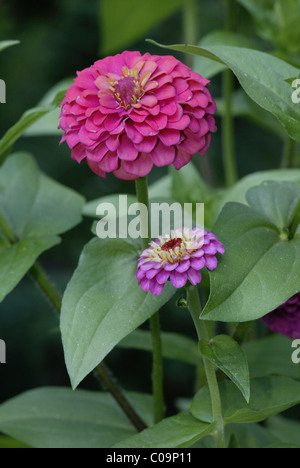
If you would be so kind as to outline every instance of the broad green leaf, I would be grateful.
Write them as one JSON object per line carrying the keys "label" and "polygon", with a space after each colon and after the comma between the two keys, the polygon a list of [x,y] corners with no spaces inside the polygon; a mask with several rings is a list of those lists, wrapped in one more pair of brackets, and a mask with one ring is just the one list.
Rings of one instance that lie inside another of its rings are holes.
{"label": "broad green leaf", "polygon": [[[286,141],[286,132],[275,116],[258,105],[240,88],[233,93],[232,102],[232,115],[236,118],[242,117],[247,119],[270,132],[274,133],[276,136],[282,138],[283,141]],[[217,110],[217,115],[223,117],[226,111],[225,102],[225,98],[216,98]]]}
{"label": "broad green leaf", "polygon": [[237,77],[241,85],[245,91],[257,104],[277,117],[292,139],[300,141],[300,110],[299,105],[293,103],[292,98],[293,89],[285,80],[298,74],[299,70],[285,61],[266,53],[254,50],[244,48],[225,46],[208,46],[200,48],[195,46],[179,45],[163,46],[152,41],[151,42],[161,47],[165,47],[169,49],[193,54],[205,57],[228,66]]}
{"label": "broad green leaf", "polygon": [[[254,320],[263,316],[275,309],[295,294],[300,291],[300,239],[296,237],[288,242],[287,232],[281,230],[281,226],[272,224],[265,214],[245,205],[234,203],[228,203],[223,209],[218,219],[213,231],[225,245],[226,252],[220,261],[217,269],[210,274],[211,280],[211,295],[202,315],[208,320],[214,320],[240,322]],[[284,184],[264,184],[260,189],[268,201],[270,193],[275,199],[277,190],[285,197]],[[287,204],[281,204],[281,210],[285,210]],[[280,211],[280,206],[273,209]],[[282,220],[286,215],[282,213]],[[271,218],[275,220],[275,215]]]}
{"label": "broad green leaf", "polygon": [[0,166],[5,161],[12,149],[15,143],[25,132],[28,128],[44,116],[50,112],[56,109],[62,101],[64,97],[65,91],[60,91],[53,100],[50,104],[46,104],[42,106],[31,109],[24,113],[24,114],[17,123],[8,130],[0,140]]}
{"label": "broad green leaf", "polygon": [[80,222],[82,206],[84,202],[83,198],[71,190],[59,184],[40,173],[34,159],[27,153],[18,153],[10,157],[0,169],[0,207],[1,213],[16,239],[15,243],[9,243],[0,227],[0,302],[15,287],[31,267],[42,252],[52,247],[61,241],[58,235],[67,231]]}
{"label": "broad green leaf", "polygon": [[279,228],[282,233],[284,229],[291,224],[293,215],[300,198],[300,183],[276,182],[272,181],[270,182],[265,182],[259,186],[251,188],[246,195],[247,202],[252,209],[263,215],[274,225]]}
{"label": "broad green leaf", "polygon": [[21,42],[19,41],[12,40],[8,40],[6,41],[0,41],[0,52],[1,52],[7,48],[8,48],[12,46],[17,45]]}
{"label": "broad green leaf", "polygon": [[291,357],[293,350],[291,346],[291,340],[281,335],[274,335],[265,339],[252,341],[244,344],[243,349],[246,355],[249,365],[251,377],[263,377],[269,375],[277,375],[290,377],[296,379],[299,377],[299,366],[293,364]]}
{"label": "broad green leaf", "polygon": [[235,340],[228,336],[224,335],[215,336],[208,344],[204,339],[200,341],[199,345],[202,356],[212,362],[217,367],[223,371],[239,389],[248,403],[250,399],[250,392],[249,369],[247,360],[242,349]]}
{"label": "broad green leaf", "polygon": [[265,428],[257,424],[227,424],[225,428],[225,432],[227,437],[234,435],[236,438],[241,448],[254,448],[252,449],[264,448],[276,443],[278,443],[278,439],[274,436]]}
{"label": "broad green leaf", "polygon": [[[247,36],[233,32],[217,30],[210,33],[201,39],[199,46],[200,47],[223,45],[237,47],[252,48],[256,48],[257,44],[252,39]],[[194,61],[193,70],[203,76],[207,79],[209,79],[226,70],[226,65],[213,61],[201,56],[197,56]]]}
{"label": "broad green leaf", "polygon": [[0,436],[0,448],[30,448],[28,445],[24,444],[13,439],[9,437],[5,436]]}
{"label": "broad green leaf", "polygon": [[[33,124],[25,131],[24,136],[30,137],[51,136],[58,136],[62,134],[62,130],[58,128],[59,118],[61,110],[58,108],[54,109],[46,114]],[[66,91],[73,83],[73,79],[65,79],[50,89],[38,104],[38,107],[44,107],[52,104],[56,97],[64,95]]]}
{"label": "broad green leaf", "polygon": [[[42,388],[30,391],[16,397],[0,405],[0,431],[35,448],[109,448],[116,443],[135,434],[135,429],[111,396],[106,393],[79,391],[74,392],[69,388]],[[129,397],[133,404],[148,417],[152,399],[151,396],[131,393]]]}
{"label": "broad green leaf", "polygon": [[[162,341],[162,349],[163,357],[165,358],[187,363],[196,366],[200,364],[200,357],[197,345],[195,341],[185,336],[174,333],[163,332],[161,335]],[[143,330],[136,330],[119,343],[119,347],[127,349],[134,349],[152,352],[152,341],[150,332]]]}
{"label": "broad green leaf", "polygon": [[213,432],[214,428],[214,424],[208,424],[198,421],[189,414],[182,413],[164,420],[160,423],[134,436],[115,445],[114,448],[187,448],[200,439]]}
{"label": "broad green leaf", "polygon": [[264,182],[269,181],[281,181],[296,182],[300,182],[300,169],[279,169],[268,171],[258,172],[245,177],[238,182],[235,186],[230,189],[225,193],[220,205],[219,210],[228,202],[233,202],[246,203],[246,194],[251,188],[259,185]]}
{"label": "broad green leaf", "polygon": [[[280,413],[300,403],[300,383],[287,377],[272,377],[256,379],[251,380],[251,397],[248,405],[236,386],[229,381],[225,381],[220,384],[220,389],[224,419],[226,423],[257,423],[265,420],[272,416]],[[204,422],[210,423],[213,421],[212,406],[208,387],[205,387],[199,391],[194,399],[191,409],[193,416]]]}
{"label": "broad green leaf", "polygon": [[266,425],[270,433],[275,437],[284,443],[288,444],[292,444],[300,447],[300,425],[298,421],[281,417],[282,416],[274,416],[267,421]]}
{"label": "broad green leaf", "polygon": [[165,0],[162,2],[159,0],[151,0],[151,7],[147,8],[144,2],[136,0],[115,0],[113,3],[109,0],[101,0],[99,3],[99,9],[101,32],[101,51],[103,56],[121,50],[146,37],[144,36],[155,26],[176,12],[182,5],[182,0]]}
{"label": "broad green leaf", "polygon": [[77,269],[67,288],[63,300],[61,319],[61,328],[66,362],[73,387],[77,387],[82,380],[95,368],[116,345],[160,309],[164,304],[170,300],[176,291],[171,284],[167,284],[162,294],[158,296],[143,292],[136,278],[136,272],[139,253],[138,248],[127,240],[113,239],[94,239],[85,247]]}

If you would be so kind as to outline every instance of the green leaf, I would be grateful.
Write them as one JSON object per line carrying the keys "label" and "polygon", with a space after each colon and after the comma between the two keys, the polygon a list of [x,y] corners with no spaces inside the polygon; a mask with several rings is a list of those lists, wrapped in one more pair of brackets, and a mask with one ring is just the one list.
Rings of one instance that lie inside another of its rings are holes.
{"label": "green leaf", "polygon": [[0,448],[32,448],[27,445],[13,439],[9,437],[4,436],[0,436]]}
{"label": "green leaf", "polygon": [[246,357],[241,347],[231,337],[224,335],[219,335],[214,338],[208,343],[204,340],[200,341],[199,345],[202,356],[212,362],[217,367],[223,371],[239,389],[248,403],[250,399],[250,392],[249,369]]}
{"label": "green leaf", "polygon": [[271,434],[268,430],[261,426],[257,424],[227,424],[225,428],[225,432],[228,438],[230,436],[235,436],[241,448],[252,448],[254,449],[267,447],[273,444],[278,443],[278,439]]}
{"label": "green leaf", "polygon": [[115,445],[114,448],[187,448],[200,439],[213,432],[214,428],[214,424],[208,424],[198,421],[189,414],[182,413],[164,420],[160,423],[134,436]]}
{"label": "green leaf", "polygon": [[[233,32],[217,30],[210,33],[203,38],[202,39],[199,44],[199,47],[222,45],[237,47],[252,48],[256,48],[257,44],[252,39],[247,36]],[[227,69],[227,66],[225,65],[201,56],[197,56],[194,61],[193,70],[208,79],[213,77]]]}
{"label": "green leaf", "polygon": [[[252,192],[251,207],[235,203],[228,203],[223,209],[214,228],[214,232],[224,244],[226,252],[220,261],[217,269],[210,274],[211,282],[211,292],[209,300],[203,312],[203,317],[208,320],[214,320],[240,322],[254,320],[263,316],[275,309],[299,291],[300,283],[300,239],[296,237],[288,242],[288,233],[282,229],[282,222],[291,216],[291,211],[286,209],[289,204],[291,210],[295,206],[290,195],[290,185],[282,183],[264,183],[256,191],[262,199],[266,200],[266,206],[259,208]],[[271,199],[278,200],[278,193],[290,203],[280,202],[279,206],[273,204]],[[277,222],[276,226],[270,220]],[[297,195],[295,201],[299,199]]]}
{"label": "green leaf", "polygon": [[[137,433],[130,422],[110,395],[105,393],[81,391],[74,392],[69,388],[52,388],[43,388],[29,391],[6,402],[0,406],[0,431],[35,448],[108,448],[125,438]],[[149,395],[129,394],[130,399],[148,416],[152,399]]]}
{"label": "green leaf", "polygon": [[67,288],[63,300],[61,319],[61,328],[66,362],[73,387],[77,387],[82,380],[92,371],[119,342],[148,319],[170,300],[176,291],[171,284],[167,284],[161,296],[155,296],[150,293],[146,294],[138,284],[136,277],[137,264],[139,253],[138,248],[127,240],[113,239],[102,240],[94,239],[85,247],[77,269]]}
{"label": "green leaf", "polygon": [[12,40],[8,40],[6,41],[0,41],[0,52],[1,52],[7,48],[8,48],[12,46],[17,45],[21,42],[19,41]]}
{"label": "green leaf", "polygon": [[[44,116],[57,108],[64,98],[65,92],[60,90],[52,101],[51,103],[47,104],[31,109],[24,113],[24,114],[17,123],[8,130],[0,140],[0,166],[5,161],[12,149],[15,143],[26,131],[26,130]],[[57,127],[58,125],[58,119],[57,121]]]}
{"label": "green leaf", "polygon": [[[286,377],[274,377],[255,379],[251,380],[251,396],[249,404],[247,404],[237,388],[229,381],[225,381],[220,384],[220,389],[224,419],[226,423],[257,423],[265,420],[272,416],[280,413],[300,403],[300,383]],[[191,409],[193,416],[204,422],[210,423],[213,421],[212,406],[208,387],[204,387],[197,394],[193,401]]]}
{"label": "green leaf", "polygon": [[299,366],[292,363],[291,355],[293,350],[291,347],[291,340],[281,335],[274,335],[265,339],[252,341],[244,344],[243,349],[246,355],[249,365],[251,377],[263,377],[269,375],[277,375],[290,377],[296,379],[299,377]]}
{"label": "green leaf", "polygon": [[288,63],[269,54],[254,50],[244,48],[225,46],[211,46],[203,47],[180,45],[163,46],[152,41],[151,42],[161,47],[165,47],[169,49],[193,54],[205,57],[228,66],[237,77],[241,85],[245,91],[259,106],[275,115],[292,138],[300,142],[300,110],[298,105],[293,103],[292,98],[292,91],[291,87],[285,80],[293,76],[298,74],[298,69]]}
{"label": "green leaf", "polygon": [[27,153],[18,153],[10,157],[0,169],[0,205],[1,213],[16,239],[14,243],[9,243],[0,227],[0,302],[15,287],[31,267],[42,252],[52,247],[61,241],[58,235],[67,231],[80,222],[82,206],[84,202],[83,198],[71,190],[59,184],[40,173],[34,159]]}
{"label": "green leaf", "polygon": [[[199,365],[200,359],[198,347],[195,341],[185,336],[174,333],[163,332],[161,335],[162,341],[162,349],[163,357],[169,359],[187,363],[195,366]],[[136,330],[118,344],[119,347],[127,349],[134,349],[152,352],[152,341],[150,332],[143,330]]]}
{"label": "green leaf", "polygon": [[151,7],[146,9],[145,3],[137,0],[115,0],[113,4],[110,0],[101,0],[99,3],[99,10],[101,30],[101,52],[103,56],[126,48],[139,40],[144,39],[146,34],[154,27],[177,11],[182,5],[182,0],[165,0],[162,2],[159,0],[152,0]]}
{"label": "green leaf", "polygon": [[284,443],[289,444],[295,445],[299,447],[300,445],[300,425],[298,421],[285,418],[278,416],[274,416],[267,421],[266,425],[270,433],[279,440]]}
{"label": "green leaf", "polygon": [[269,181],[281,181],[296,182],[300,182],[300,169],[279,169],[275,170],[259,172],[247,176],[243,178],[228,191],[225,193],[220,205],[219,210],[224,207],[225,203],[232,202],[246,203],[246,194],[250,188],[257,186],[264,182]]}

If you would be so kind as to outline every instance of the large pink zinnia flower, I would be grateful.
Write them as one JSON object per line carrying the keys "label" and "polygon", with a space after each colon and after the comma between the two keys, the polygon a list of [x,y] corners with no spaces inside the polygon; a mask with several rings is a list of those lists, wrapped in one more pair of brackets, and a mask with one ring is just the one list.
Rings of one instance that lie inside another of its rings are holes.
{"label": "large pink zinnia flower", "polygon": [[86,159],[91,169],[102,178],[112,171],[119,179],[132,180],[148,175],[154,165],[161,166],[174,165],[177,170],[188,163],[193,155],[199,152],[204,156],[210,144],[211,132],[215,132],[215,121],[212,116],[216,110],[216,105],[207,87],[208,81],[171,56],[153,56],[148,53],[142,56],[139,52],[130,52],[126,51],[121,54],[98,61],[93,66],[78,73],[74,83],[68,91],[62,105],[60,128],[65,132],[62,141],[66,141],[72,150],[72,158],[79,162]]}
{"label": "large pink zinnia flower", "polygon": [[188,280],[191,284],[196,285],[200,283],[202,279],[201,271],[205,266],[210,270],[214,270],[217,266],[218,262],[216,256],[217,253],[224,254],[224,247],[214,234],[197,228],[192,229],[184,228],[185,229],[171,231],[170,235],[162,236],[155,242],[151,242],[150,246],[141,254],[138,264],[137,274],[137,278],[143,290],[147,292],[150,291],[155,295],[161,295],[166,282],[170,279],[175,288],[181,288],[185,286]]}

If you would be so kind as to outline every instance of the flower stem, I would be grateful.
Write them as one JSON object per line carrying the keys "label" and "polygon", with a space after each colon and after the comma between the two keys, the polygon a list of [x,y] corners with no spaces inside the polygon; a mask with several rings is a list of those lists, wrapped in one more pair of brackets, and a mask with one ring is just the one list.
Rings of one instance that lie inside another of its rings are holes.
{"label": "flower stem", "polygon": [[[183,20],[184,40],[186,44],[193,45],[197,45],[198,37],[197,11],[197,0],[184,0]],[[188,54],[186,58],[186,62],[188,66],[192,68],[194,60],[194,56],[189,54]]]}
{"label": "flower stem", "polygon": [[[234,76],[231,70],[226,70],[223,75],[223,95],[225,103],[225,113],[223,119],[222,130],[223,152],[224,167],[226,186],[229,187],[235,184],[238,179],[238,174],[236,164],[234,137],[234,120],[232,112],[232,99],[234,87]],[[230,32],[235,30],[236,20],[236,9],[235,0],[227,0],[227,7],[226,30]]]}
{"label": "flower stem", "polygon": [[285,144],[284,151],[284,152],[282,160],[282,168],[285,169],[289,169],[294,167],[295,166],[296,146],[296,141],[289,137],[288,136]]}
{"label": "flower stem", "polygon": [[[147,427],[130,403],[107,369],[102,362],[96,369],[98,375],[113,397],[126,415],[136,428],[139,431],[143,431]],[[28,273],[53,306],[57,313],[60,315],[62,302],[61,296],[57,291],[40,265],[36,262],[31,268]],[[0,210],[0,228],[10,244],[15,244],[18,240],[13,231]]]}
{"label": "flower stem", "polygon": [[[159,423],[164,417],[165,412],[164,407],[163,378],[163,369],[162,346],[159,314],[158,312],[150,318],[150,327],[152,339],[153,357],[152,384],[153,383],[154,414],[155,423]],[[142,232],[148,232],[142,240],[142,246],[143,250],[147,248],[150,242],[149,229],[149,202],[147,178],[139,178],[136,182],[136,190],[138,202],[143,204],[147,207],[148,215],[148,221],[141,218],[141,228]],[[147,231],[143,225],[142,224],[147,224]]]}
{"label": "flower stem", "polygon": [[[214,365],[210,361],[205,358],[203,358],[207,381],[210,393],[213,411],[213,416],[215,424],[215,431],[214,435],[217,448],[225,448],[224,422],[223,420],[221,398]],[[197,287],[191,286],[187,288],[189,309],[193,319],[198,336],[199,341],[202,339],[209,341],[209,337],[205,322],[200,319],[200,316],[202,309],[198,292]]]}

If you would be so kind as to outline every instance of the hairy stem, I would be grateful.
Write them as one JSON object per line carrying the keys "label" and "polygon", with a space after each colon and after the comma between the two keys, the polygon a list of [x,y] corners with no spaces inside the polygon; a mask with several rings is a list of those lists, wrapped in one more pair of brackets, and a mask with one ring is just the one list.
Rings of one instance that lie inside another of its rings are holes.
{"label": "hairy stem", "polygon": [[[163,385],[163,367],[162,346],[159,313],[155,313],[150,319],[150,326],[152,341],[153,365],[152,376],[154,407],[154,414],[155,422],[158,423],[164,418],[165,411]],[[138,202],[143,204],[147,207],[148,213],[148,219],[144,219],[141,215],[141,231],[144,232],[144,237],[142,240],[142,248],[145,249],[149,246],[150,241],[149,232],[149,206],[148,187],[147,178],[139,178],[136,182],[136,190]],[[147,223],[147,230],[145,227]]]}
{"label": "hairy stem", "polygon": [[285,169],[289,169],[294,167],[295,166],[296,148],[296,141],[289,137],[288,136],[285,144],[283,156],[282,161],[282,168]]}
{"label": "hairy stem", "polygon": [[[210,361],[205,358],[203,358],[207,381],[210,393],[213,411],[213,416],[215,424],[215,429],[214,436],[217,448],[225,448],[224,422],[223,420],[221,398],[214,365]],[[189,309],[195,325],[199,341],[202,339],[209,341],[209,337],[205,322],[200,319],[202,309],[198,292],[197,287],[193,286],[187,288],[188,294]]]}
{"label": "hairy stem", "polygon": [[[222,133],[223,155],[224,167],[226,186],[229,187],[235,184],[238,179],[238,174],[236,164],[236,160],[234,138],[234,120],[232,110],[232,100],[234,88],[234,76],[231,70],[226,70],[223,75],[223,95],[225,103],[225,112],[222,123]],[[235,0],[227,0],[227,6],[226,29],[227,31],[231,32],[235,30],[236,20],[236,9]]]}

